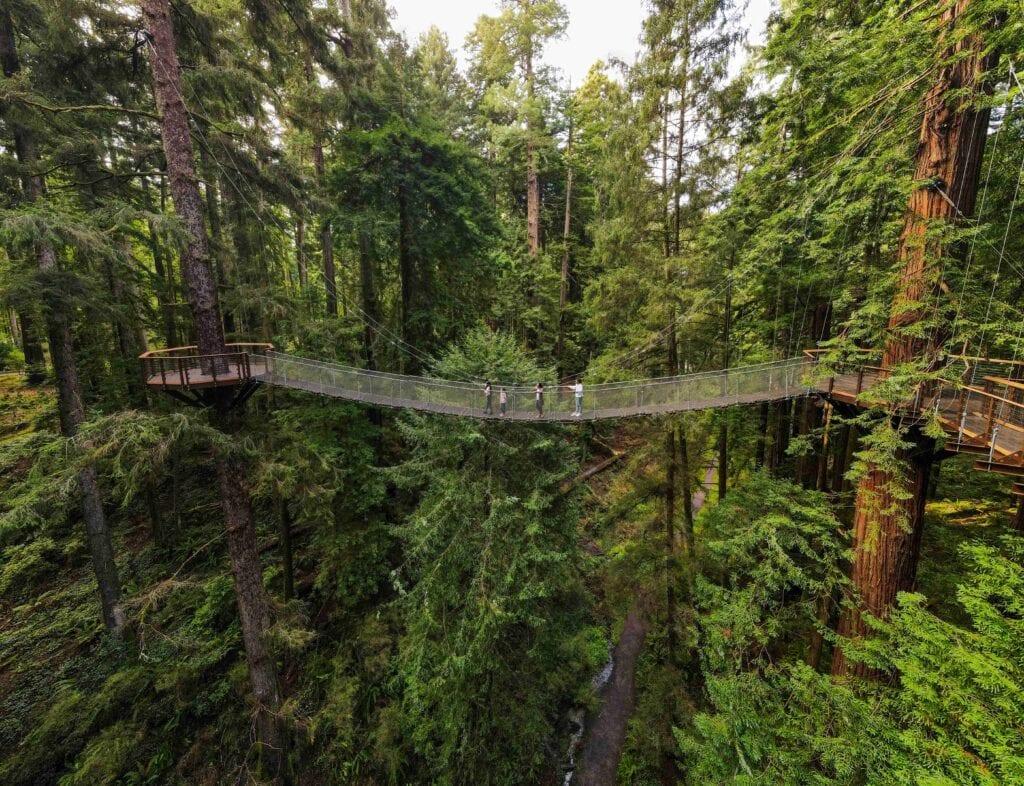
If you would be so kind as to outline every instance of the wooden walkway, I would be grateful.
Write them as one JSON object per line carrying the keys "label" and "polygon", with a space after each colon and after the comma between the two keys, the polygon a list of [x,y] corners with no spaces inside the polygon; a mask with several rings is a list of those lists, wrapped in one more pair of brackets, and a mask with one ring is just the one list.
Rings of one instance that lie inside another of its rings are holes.
{"label": "wooden walkway", "polygon": [[[974,468],[1022,478],[1013,487],[1013,494],[1024,496],[1024,382],[1019,379],[1024,371],[1024,364],[996,359],[964,357],[948,358],[946,382],[936,386],[932,392],[921,391],[916,398],[895,409],[906,418],[922,419],[934,416],[947,435],[945,450],[954,453],[971,453],[978,456]],[[814,372],[816,390],[836,402],[858,407],[871,406],[891,375],[885,370],[862,363],[838,368],[826,376]],[[821,353],[810,351],[805,354],[815,362]]]}

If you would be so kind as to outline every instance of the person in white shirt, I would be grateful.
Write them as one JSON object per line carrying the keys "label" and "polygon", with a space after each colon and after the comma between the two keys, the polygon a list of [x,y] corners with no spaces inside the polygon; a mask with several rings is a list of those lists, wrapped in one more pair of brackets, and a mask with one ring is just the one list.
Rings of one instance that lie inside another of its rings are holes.
{"label": "person in white shirt", "polygon": [[506,389],[502,386],[499,390],[499,403],[500,415],[503,416],[506,414],[508,397]]}
{"label": "person in white shirt", "polygon": [[577,378],[573,387],[575,402],[575,409],[573,415],[576,417],[581,417],[583,409],[583,386],[581,380]]}

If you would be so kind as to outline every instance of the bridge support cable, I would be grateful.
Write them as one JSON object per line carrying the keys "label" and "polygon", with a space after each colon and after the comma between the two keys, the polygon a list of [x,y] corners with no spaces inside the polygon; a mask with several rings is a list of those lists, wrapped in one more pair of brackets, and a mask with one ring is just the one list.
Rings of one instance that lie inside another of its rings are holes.
{"label": "bridge support cable", "polygon": [[372,371],[270,351],[266,355],[266,371],[260,379],[266,383],[369,404],[467,417],[530,421],[560,421],[591,420],[662,414],[784,399],[810,394],[805,376],[814,361],[806,356],[719,371],[686,374],[665,378],[589,385],[585,387],[582,414],[576,417],[573,393],[569,386],[551,386],[545,394],[543,413],[538,415],[532,386],[494,384],[494,399],[503,386],[508,398],[504,416],[496,406],[492,415],[485,414],[482,386],[455,381]]}

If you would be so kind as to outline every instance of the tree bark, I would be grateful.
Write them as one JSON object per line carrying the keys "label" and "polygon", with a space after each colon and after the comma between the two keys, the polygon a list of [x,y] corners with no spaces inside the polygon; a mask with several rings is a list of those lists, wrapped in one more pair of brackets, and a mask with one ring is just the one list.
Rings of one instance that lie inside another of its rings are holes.
{"label": "tree bark", "polygon": [[[938,274],[935,261],[942,257],[942,247],[928,229],[937,221],[953,222],[972,215],[989,118],[988,109],[969,105],[972,96],[986,92],[985,73],[997,55],[986,54],[979,34],[951,35],[972,0],[956,0],[942,12],[944,47],[938,78],[925,97],[915,165],[915,181],[921,184],[911,193],[898,248],[902,271],[892,309],[882,365],[887,368],[916,361],[932,364],[942,349],[943,337],[941,329],[920,330],[919,325],[931,310],[926,301],[937,294]],[[913,449],[898,451],[900,473],[870,463],[858,487],[854,516],[854,560],[851,577],[857,605],[846,610],[840,625],[840,634],[851,639],[868,636],[864,612],[886,619],[895,601],[896,594],[913,586],[919,552],[927,482],[935,448],[931,440],[912,430]],[[833,661],[833,674],[873,676],[869,669],[848,660],[840,647]]]}
{"label": "tree bark", "polygon": [[538,256],[540,248],[540,184],[537,161],[536,144],[534,136],[537,132],[536,122],[534,116],[535,80],[533,64],[532,42],[527,45],[523,64],[527,95],[526,120],[527,135],[526,149],[527,233],[528,254],[534,259]]}
{"label": "tree bark", "polygon": [[565,206],[563,226],[563,251],[561,264],[558,325],[555,354],[560,376],[564,375],[566,369],[564,356],[567,308],[569,292],[571,253],[570,245],[571,229],[571,206],[573,183],[573,172],[571,161],[574,128],[573,119],[570,114],[568,128],[568,135],[566,151],[566,179]]}
{"label": "tree bark", "polygon": [[258,741],[263,748],[262,757],[273,773],[280,769],[283,756],[283,736],[278,714],[281,702],[275,664],[268,651],[266,636],[271,624],[270,604],[263,583],[250,498],[246,482],[247,468],[237,457],[229,455],[217,459],[217,471],[227,535],[227,544],[235,587],[236,600],[254,699]]}
{"label": "tree bark", "polygon": [[161,116],[161,131],[169,181],[176,214],[186,229],[187,240],[181,254],[182,273],[193,318],[198,349],[201,354],[212,355],[224,352],[225,341],[220,316],[218,295],[211,266],[201,198],[196,178],[188,115],[182,96],[180,67],[173,37],[169,0],[144,0],[140,6],[150,37],[149,51],[156,103]]}
{"label": "tree bark", "polygon": [[17,311],[17,317],[20,328],[21,340],[21,346],[25,361],[26,380],[29,385],[37,385],[44,381],[46,374],[46,360],[41,341],[36,329],[32,313],[27,308]]}
{"label": "tree bark", "polygon": [[[74,436],[85,418],[71,328],[71,315],[61,293],[57,292],[55,282],[45,280],[55,276],[59,269],[55,250],[47,241],[38,242],[35,250],[38,268],[43,280],[45,317],[51,360],[57,385],[58,411],[62,434],[69,438]],[[100,595],[103,620],[108,630],[119,636],[126,622],[120,599],[121,587],[114,557],[110,533],[104,512],[95,469],[90,465],[80,471],[77,478],[81,497],[80,501],[91,559]],[[45,183],[42,176],[30,174],[38,170],[38,158],[31,131],[15,120],[10,123],[14,138],[15,154],[26,174],[22,178],[23,195],[27,202],[35,202],[45,196]],[[8,80],[21,72],[9,5],[4,1],[0,6],[0,65]]]}
{"label": "tree bark", "polygon": [[[161,130],[175,210],[185,225],[188,237],[182,256],[182,268],[201,354],[222,353],[224,345],[218,299],[211,269],[200,194],[193,167],[193,149],[186,110],[181,95],[179,66],[171,22],[169,0],[144,0],[141,10],[150,36],[154,91],[161,114]],[[231,568],[249,673],[256,704],[257,731],[265,762],[272,773],[280,772],[284,740],[278,717],[280,698],[275,664],[268,654],[266,638],[271,621],[270,606],[263,583],[245,467],[240,458],[229,452],[216,460]],[[230,390],[224,388],[214,407],[215,420],[224,431],[233,432],[235,425],[228,409]]]}
{"label": "tree bark", "polygon": [[758,433],[760,436],[755,461],[755,466],[758,470],[765,466],[769,435],[769,417],[770,407],[769,402],[762,402],[759,408],[759,422]]}

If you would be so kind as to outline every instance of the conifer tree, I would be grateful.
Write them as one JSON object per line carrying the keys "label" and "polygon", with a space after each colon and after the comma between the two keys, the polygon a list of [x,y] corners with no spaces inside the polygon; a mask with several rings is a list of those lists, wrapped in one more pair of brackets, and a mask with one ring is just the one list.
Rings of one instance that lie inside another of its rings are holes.
{"label": "conifer tree", "polygon": [[[44,287],[44,304],[48,343],[57,385],[59,418],[62,434],[69,439],[74,437],[85,419],[78,364],[76,359],[69,302],[61,290],[62,280],[57,250],[47,237],[34,239],[32,251],[35,257],[40,281]],[[103,620],[108,630],[118,636],[126,623],[121,604],[121,587],[97,475],[94,467],[86,466],[78,474],[83,519],[101,601]],[[32,129],[16,116],[17,109],[8,103],[5,110],[21,172],[23,200],[31,205],[45,199],[46,190]],[[0,6],[0,59],[5,79],[14,80],[21,71],[15,29],[9,3],[5,0]]]}

